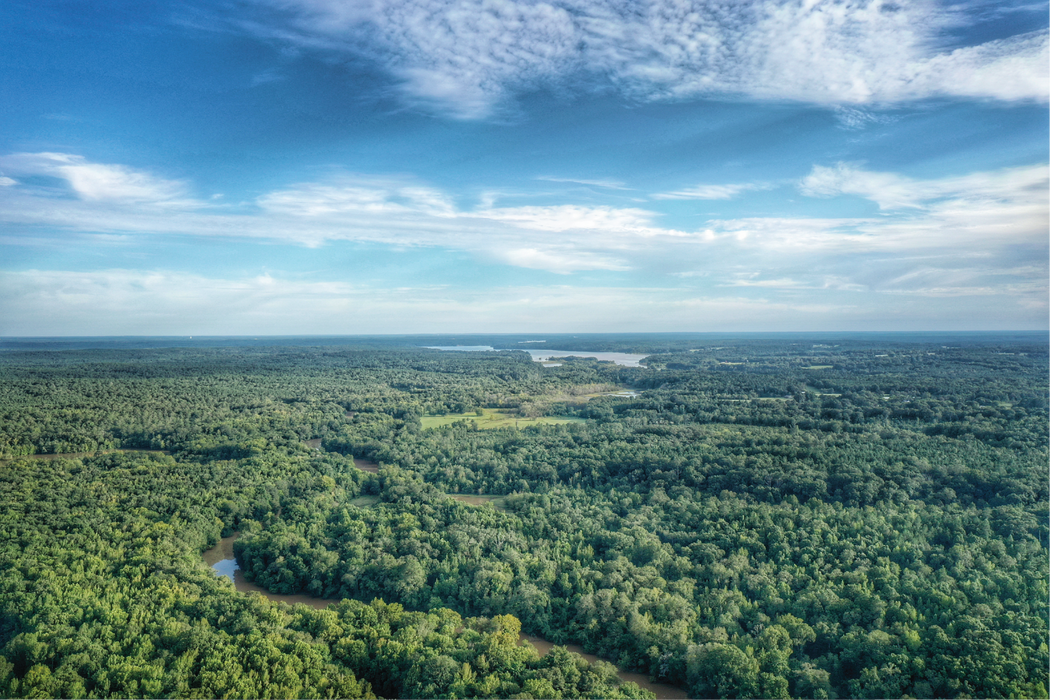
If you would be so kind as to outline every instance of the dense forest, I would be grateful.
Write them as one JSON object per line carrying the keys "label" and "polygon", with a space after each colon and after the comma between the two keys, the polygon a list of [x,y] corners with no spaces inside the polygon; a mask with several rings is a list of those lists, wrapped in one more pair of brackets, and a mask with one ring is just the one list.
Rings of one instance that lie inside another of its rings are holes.
{"label": "dense forest", "polygon": [[[0,697],[651,697],[651,693],[558,646],[544,656],[518,641],[519,630],[590,652],[700,697],[1047,697],[1050,517],[1048,513],[1048,342],[1040,335],[884,336],[773,337],[658,336],[551,338],[548,348],[653,353],[636,368],[576,356],[545,367],[522,352],[444,352],[416,347],[425,344],[525,348],[517,338],[291,340],[178,347],[79,342],[55,349],[35,340],[0,351]],[[201,562],[201,552],[237,531],[236,557],[247,578],[268,590],[334,599],[323,611],[240,593]],[[524,427],[482,428],[485,411],[531,419]],[[486,495],[479,506],[451,496]],[[380,465],[376,474],[358,468],[363,460]]]}

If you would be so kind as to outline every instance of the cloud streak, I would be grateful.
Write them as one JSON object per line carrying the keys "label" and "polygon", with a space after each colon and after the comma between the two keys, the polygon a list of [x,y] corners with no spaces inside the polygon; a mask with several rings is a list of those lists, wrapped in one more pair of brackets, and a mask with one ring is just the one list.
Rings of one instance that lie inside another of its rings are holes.
{"label": "cloud streak", "polygon": [[652,194],[652,200],[720,200],[731,199],[745,192],[750,191],[769,189],[769,185],[762,183],[746,183],[742,184],[700,185],[692,187],[665,193]]}
{"label": "cloud streak", "polygon": [[[187,194],[188,186],[184,182],[164,179],[120,165],[92,163],[79,155],[43,152],[39,153],[18,153],[0,157],[0,170],[22,176],[41,176],[61,179],[81,199],[89,201],[146,204],[164,206],[198,206]],[[5,184],[14,184],[13,180]]]}
{"label": "cloud streak", "polygon": [[[21,154],[0,159],[5,168],[18,163],[22,173],[47,173],[66,185],[60,192],[19,181],[0,189],[0,225],[9,243],[40,244],[67,231],[96,236],[101,244],[130,237],[175,234],[320,246],[340,241],[370,242],[393,247],[461,250],[480,260],[566,275],[584,271],[675,276],[717,286],[788,291],[804,289],[882,290],[919,288],[917,269],[940,270],[948,277],[939,283],[922,282],[922,289],[961,289],[967,286],[951,278],[952,270],[975,269],[973,260],[980,260],[981,280],[973,288],[1045,288],[1047,273],[1047,223],[1050,218],[1048,167],[1043,165],[924,180],[866,170],[856,165],[816,166],[797,184],[806,197],[860,196],[880,205],[879,214],[854,218],[751,217],[705,221],[692,230],[663,225],[661,212],[635,207],[569,204],[502,207],[490,199],[473,208],[463,208],[450,193],[413,179],[344,174],[270,191],[253,201],[233,206],[195,202],[195,206],[174,206],[169,203],[187,201],[188,184],[147,176],[120,165],[98,165],[70,154]],[[70,163],[89,172],[118,172],[129,185],[115,189],[78,186],[78,179],[59,169]],[[721,186],[739,192],[750,186],[735,184]]]}
{"label": "cloud streak", "polygon": [[560,183],[568,183],[599,187],[607,189],[624,190],[630,189],[622,181],[603,179],[582,179],[564,178],[545,176],[540,176],[535,179],[539,180]]}
{"label": "cloud streak", "polygon": [[258,12],[231,18],[241,29],[300,47],[361,57],[382,67],[395,79],[402,99],[409,105],[463,119],[489,118],[523,92],[543,88],[569,92],[613,90],[635,100],[692,99],[712,96],[836,105],[888,104],[937,97],[1046,102],[1050,91],[1047,32],[1024,34],[971,46],[944,48],[946,33],[960,17],[933,0],[894,3],[883,0],[756,0],[737,2],[662,0],[640,3],[623,0],[406,0],[397,4],[373,0],[257,0]]}
{"label": "cloud streak", "polygon": [[954,200],[956,204],[1009,200],[1020,201],[1042,201],[1050,180],[1046,166],[1034,166],[921,181],[905,177],[894,173],[872,172],[848,163],[839,163],[832,167],[816,166],[800,183],[800,190],[809,197],[830,197],[846,194],[858,195],[875,202],[884,210],[907,208],[927,208],[934,202],[940,200]]}

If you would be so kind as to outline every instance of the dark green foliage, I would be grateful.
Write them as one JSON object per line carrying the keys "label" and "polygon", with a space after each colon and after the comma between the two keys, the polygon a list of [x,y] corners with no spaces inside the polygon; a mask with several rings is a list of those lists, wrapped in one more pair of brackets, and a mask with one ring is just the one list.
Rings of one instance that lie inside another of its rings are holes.
{"label": "dark green foliage", "polygon": [[[542,659],[517,642],[518,626],[560,644],[571,643],[704,697],[1046,697],[1048,656],[1047,344],[1024,339],[953,347],[877,340],[822,343],[776,340],[698,344],[672,338],[632,340],[671,351],[634,370],[583,359],[545,370],[520,353],[444,353],[391,348],[237,348],[10,353],[0,356],[0,455],[0,582],[0,696],[401,697],[640,697],[640,689],[558,647]],[[271,591],[348,599],[322,611],[239,594],[200,563],[200,551],[238,529],[237,556],[248,577]],[[480,432],[467,422],[424,432],[418,417],[486,407],[589,418],[586,423]],[[499,508],[456,503],[448,494],[500,494]],[[637,397],[580,396],[613,385],[632,387]],[[17,456],[99,450],[109,454],[48,460]],[[352,456],[381,463],[378,476],[355,469]],[[604,338],[601,349],[637,350]]]}

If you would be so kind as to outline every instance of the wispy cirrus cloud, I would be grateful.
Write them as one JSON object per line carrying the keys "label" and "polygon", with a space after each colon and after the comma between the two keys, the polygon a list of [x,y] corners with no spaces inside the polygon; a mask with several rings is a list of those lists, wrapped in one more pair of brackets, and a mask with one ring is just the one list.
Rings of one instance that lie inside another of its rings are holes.
{"label": "wispy cirrus cloud", "polygon": [[321,181],[300,183],[260,195],[253,202],[231,205],[189,199],[187,183],[165,180],[119,165],[91,163],[80,155],[53,153],[0,156],[0,166],[15,173],[56,178],[60,186],[46,187],[16,183],[0,189],[0,222],[32,231],[44,227],[104,234],[176,234],[288,241],[315,247],[334,240],[370,241],[397,246],[429,246],[459,249],[521,267],[565,273],[589,269],[621,270],[631,267],[622,256],[634,246],[630,241],[657,236],[680,236],[684,233],[657,226],[658,213],[630,207],[570,205],[499,207],[492,199],[473,209],[460,208],[447,193],[405,177],[334,175]]}
{"label": "wispy cirrus cloud", "polygon": [[578,184],[616,190],[625,190],[630,189],[622,181],[606,179],[580,179],[560,177],[543,176],[539,176],[534,179],[551,182]]}
{"label": "wispy cirrus cloud", "polygon": [[860,130],[868,126],[878,124],[887,124],[896,121],[897,117],[887,114],[881,114],[868,109],[849,106],[842,106],[834,110],[835,116],[842,128],[849,130]]}
{"label": "wispy cirrus cloud", "polygon": [[960,22],[960,14],[933,0],[895,3],[884,0],[815,0],[811,2],[756,0],[737,2],[658,0],[642,3],[619,0],[408,0],[394,4],[375,0],[256,0],[259,11],[228,18],[244,30],[312,50],[332,51],[366,59],[386,69],[397,83],[402,99],[411,105],[464,119],[488,118],[522,92],[539,88],[575,91],[614,90],[637,100],[686,99],[707,96],[727,96],[833,105],[887,104],[940,96],[1011,101],[1049,99],[1047,32],[1029,33],[970,46],[948,48],[947,33]]}
{"label": "wispy cirrus cloud", "polygon": [[886,293],[939,297],[976,296],[1047,297],[1048,285],[1045,276],[1046,270],[1044,266],[1032,265],[998,268],[994,266],[972,264],[968,266],[946,268],[932,265],[923,265],[882,283],[880,290]]}
{"label": "wispy cirrus cloud", "polygon": [[560,248],[551,246],[546,249],[528,248],[516,248],[494,251],[493,257],[508,264],[518,267],[544,270],[563,274],[584,270],[600,270],[623,271],[631,268],[623,259],[588,251],[574,250],[570,245]]}
{"label": "wispy cirrus cloud", "polygon": [[715,184],[701,185],[665,193],[657,193],[650,197],[656,200],[685,200],[689,199],[700,200],[718,200],[731,199],[747,191],[752,191],[770,189],[771,185],[764,183],[742,183],[740,184]]}
{"label": "wispy cirrus cloud", "polygon": [[664,235],[686,235],[681,232],[655,226],[654,221],[657,215],[653,212],[641,209],[605,206],[554,205],[550,206],[527,206],[483,209],[465,213],[464,216],[500,222],[505,222],[531,230],[557,232],[576,230],[585,231],[599,231],[609,236],[621,233],[641,236]]}
{"label": "wispy cirrus cloud", "polygon": [[[280,188],[238,205],[199,203],[194,206],[167,206],[189,191],[187,184],[131,177],[134,196],[99,197],[93,189],[78,189],[66,179],[67,197],[22,181],[0,188],[0,228],[9,242],[35,241],[43,229],[58,237],[67,230],[97,236],[101,242],[170,234],[271,241],[318,247],[335,241],[362,241],[386,246],[461,250],[480,260],[568,275],[580,271],[624,272],[638,271],[706,284],[756,290],[890,290],[894,279],[900,289],[963,289],[966,285],[951,277],[952,270],[981,269],[975,288],[1033,289],[1045,286],[1050,210],[1047,165],[1043,165],[924,180],[865,170],[857,165],[816,166],[798,184],[804,195],[822,197],[854,194],[882,204],[882,213],[864,217],[748,217],[702,221],[696,228],[682,229],[663,224],[661,212],[640,207],[570,204],[499,206],[495,198],[464,208],[451,193],[412,178],[342,174]],[[47,168],[23,168],[24,172],[49,172],[67,162],[91,170],[94,164],[78,156],[49,154],[36,160],[23,155],[21,162],[48,163]],[[907,276],[921,269],[942,271],[946,279],[936,284]],[[136,173],[122,166],[108,165],[109,172]]]}
{"label": "wispy cirrus cloud", "polygon": [[403,181],[358,177],[342,176],[323,183],[303,183],[288,189],[267,193],[257,199],[257,204],[268,212],[296,217],[318,218],[349,213],[391,214],[419,213],[440,217],[451,217],[456,215],[455,206],[447,196],[434,189]]}
{"label": "wispy cirrus cloud", "polygon": [[42,152],[38,153],[17,153],[0,157],[0,170],[20,176],[41,176],[57,178],[64,181],[80,199],[89,201],[108,202],[128,202],[169,206],[194,206],[198,204],[189,197],[187,184],[181,181],[165,179],[121,165],[93,163],[78,155],[59,153]]}
{"label": "wispy cirrus cloud", "polygon": [[773,289],[797,289],[806,288],[809,286],[807,282],[791,278],[782,278],[764,279],[758,278],[758,273],[750,273],[752,274],[741,275],[725,284],[725,286],[745,287],[749,287]]}
{"label": "wispy cirrus cloud", "polygon": [[800,183],[800,190],[806,195],[816,197],[830,197],[845,194],[857,195],[876,202],[881,209],[927,208],[937,201],[949,199],[959,206],[981,202],[1009,200],[1020,202],[1037,200],[1042,201],[1050,182],[1050,173],[1045,165],[1014,168],[991,172],[976,173],[964,176],[922,180],[905,177],[895,173],[868,171],[854,164],[839,163],[834,166],[816,166]]}

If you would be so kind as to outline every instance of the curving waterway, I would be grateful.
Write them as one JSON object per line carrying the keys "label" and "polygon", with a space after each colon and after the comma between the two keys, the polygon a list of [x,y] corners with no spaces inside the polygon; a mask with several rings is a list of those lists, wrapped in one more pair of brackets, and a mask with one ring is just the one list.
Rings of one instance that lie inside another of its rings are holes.
{"label": "curving waterway", "polygon": [[285,595],[272,593],[261,587],[246,580],[235,559],[232,545],[239,535],[235,534],[229,537],[222,538],[216,546],[204,552],[203,557],[205,564],[209,565],[217,574],[227,577],[234,583],[236,590],[243,593],[257,592],[273,602],[284,602],[290,604],[302,603],[318,609],[322,609],[337,601],[319,598],[301,594]]}
{"label": "curving waterway", "polygon": [[[338,601],[300,594],[290,595],[275,594],[246,580],[234,557],[233,544],[239,535],[235,534],[220,540],[216,546],[203,552],[203,561],[217,574],[229,578],[234,584],[237,591],[244,593],[255,592],[274,602],[284,602],[289,604],[302,603],[318,609],[322,609]],[[639,686],[655,693],[658,699],[677,700],[688,698],[686,692],[680,688],[670,685],[651,682],[647,675],[623,671],[617,668],[617,676],[625,682],[634,682]],[[555,644],[536,636],[521,634],[519,638],[521,642],[533,645],[541,656],[546,655]],[[597,662],[599,657],[585,652],[580,646],[568,644],[563,646],[568,650],[578,654],[591,663]]]}

